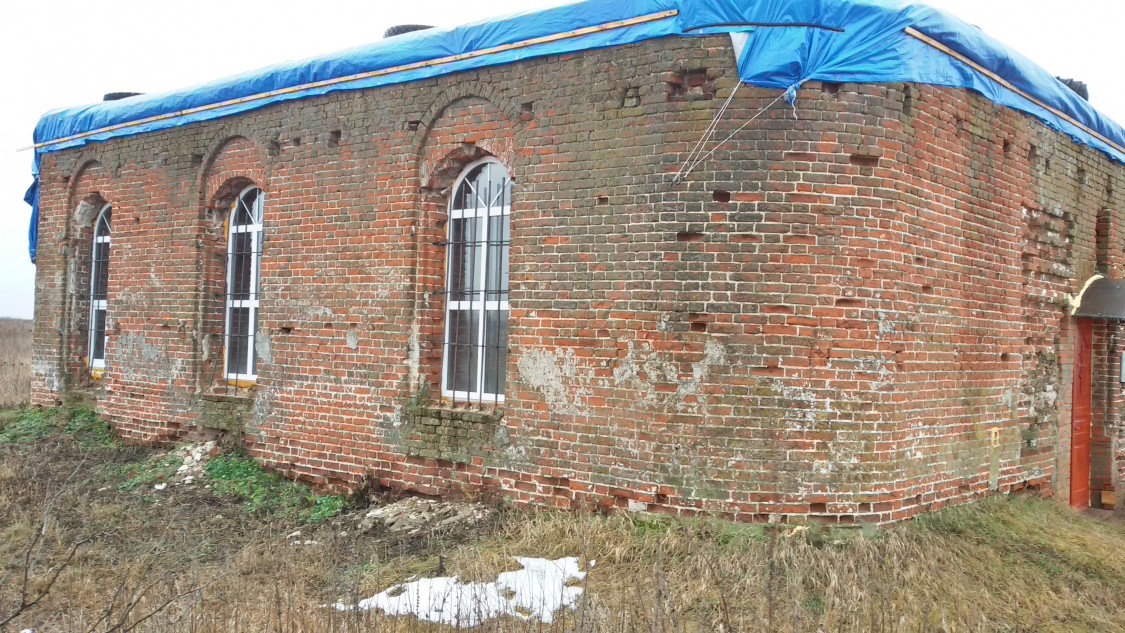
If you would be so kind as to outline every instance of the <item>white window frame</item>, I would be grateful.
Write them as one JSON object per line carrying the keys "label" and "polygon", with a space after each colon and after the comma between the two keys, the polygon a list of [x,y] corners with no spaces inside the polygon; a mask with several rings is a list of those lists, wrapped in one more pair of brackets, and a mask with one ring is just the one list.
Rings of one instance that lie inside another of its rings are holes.
{"label": "white window frame", "polygon": [[[465,167],[451,189],[446,236],[447,245],[452,239],[453,220],[475,218],[483,225],[477,242],[480,246],[476,264],[478,272],[471,301],[452,301],[452,249],[447,248],[445,276],[446,305],[444,311],[444,333],[441,375],[442,396],[455,402],[504,403],[504,394],[491,394],[483,391],[485,378],[484,368],[487,312],[500,312],[509,311],[509,300],[485,301],[489,231],[488,218],[507,215],[510,223],[511,211],[510,204],[494,206],[488,201],[485,214],[481,209],[453,209],[459,189],[466,178],[476,168],[489,162],[500,167],[510,182],[510,173],[505,165],[493,157],[486,157]],[[476,387],[474,391],[454,391],[449,384],[448,367],[450,356],[451,314],[455,311],[477,311],[479,315],[476,357]],[[502,202],[504,193],[502,188],[499,194]],[[500,343],[506,346],[506,339]]]}
{"label": "white window frame", "polygon": [[[252,185],[243,189],[232,203],[227,223],[227,253],[224,312],[224,347],[223,370],[227,381],[231,383],[255,383],[258,377],[255,371],[256,347],[256,326],[259,308],[259,288],[260,278],[259,263],[263,239],[263,219],[265,200],[265,192],[258,186]],[[250,288],[246,299],[233,299],[234,293],[233,258],[234,236],[239,233],[251,233],[251,267]],[[240,369],[245,371],[230,372],[231,328],[231,311],[236,308],[248,308],[248,330],[246,362]],[[259,191],[252,208],[245,209],[254,223],[247,225],[235,225],[236,215],[245,196],[255,189]]]}
{"label": "white window frame", "polygon": [[[112,205],[106,203],[97,215],[94,226],[91,255],[90,286],[89,292],[90,306],[88,329],[88,365],[91,370],[99,371],[105,369],[105,354],[108,341],[108,298],[95,299],[97,281],[102,271],[102,267],[108,268],[111,249],[112,215],[108,219],[106,214],[111,214]],[[102,344],[102,355],[99,359],[95,357],[97,316],[99,312],[103,313],[103,324],[105,328]],[[104,262],[100,262],[96,259],[98,244],[106,244],[106,258]],[[104,236],[99,234],[103,221],[107,230]],[[106,292],[108,296],[108,282]]]}

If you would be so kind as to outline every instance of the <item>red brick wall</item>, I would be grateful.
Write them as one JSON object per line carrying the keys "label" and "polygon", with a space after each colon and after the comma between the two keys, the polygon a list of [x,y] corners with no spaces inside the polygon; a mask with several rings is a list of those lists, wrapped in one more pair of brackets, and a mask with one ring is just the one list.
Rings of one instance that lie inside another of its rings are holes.
{"label": "red brick wall", "polygon": [[[933,507],[1030,485],[1067,491],[1070,333],[1064,295],[1076,292],[1097,266],[1121,274],[1119,231],[1096,245],[1094,225],[1118,223],[1117,165],[1024,117],[961,91],[911,86],[809,85],[799,93],[795,111],[779,104],[741,132],[680,184],[672,178],[735,82],[729,40],[717,37],[673,39],[487,69],[405,85],[281,104],[233,118],[46,155],[43,162],[34,402],[48,405],[74,391],[88,392],[123,433],[138,441],[173,442],[188,435],[242,426],[246,447],[267,465],[317,484],[346,489],[363,480],[438,495],[485,488],[515,500],[568,507],[619,506],[686,515],[705,512],[742,520],[851,522],[897,520]],[[454,408],[437,399],[441,354],[444,221],[450,186],[464,165],[489,154],[503,161],[513,177],[511,301],[507,399],[501,411]],[[221,357],[222,217],[231,192],[250,182],[266,190],[258,385],[234,391],[215,379],[214,360]],[[81,365],[83,321],[68,307],[85,282],[65,271],[82,263],[70,225],[77,202],[96,194],[115,205],[105,378],[91,386]],[[775,91],[742,87],[716,134],[722,139],[776,98]],[[1112,433],[1119,407],[1098,422]],[[1102,388],[1099,403],[1121,397]]]}

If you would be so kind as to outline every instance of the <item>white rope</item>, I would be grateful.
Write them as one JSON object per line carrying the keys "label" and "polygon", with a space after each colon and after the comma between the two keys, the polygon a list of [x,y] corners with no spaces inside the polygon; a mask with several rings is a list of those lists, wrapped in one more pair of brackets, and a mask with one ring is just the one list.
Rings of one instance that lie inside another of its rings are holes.
{"label": "white rope", "polygon": [[726,100],[714,117],[709,125],[699,140],[688,155],[680,169],[677,173],[674,181],[678,182],[686,175],[685,170],[708,141],[713,137],[720,119],[727,110],[742,83],[741,81],[737,81],[734,87]]}
{"label": "white rope", "polygon": [[720,118],[727,109],[734,95],[734,90],[700,140],[690,154],[672,182],[679,183],[691,173],[697,167],[713,155],[720,148],[783,98],[790,97],[793,110],[794,118],[798,118],[794,101],[796,88],[800,86],[800,82],[785,90],[769,103],[761,109],[704,155],[696,157],[704,143],[712,137],[717,129],[717,125]]}
{"label": "white rope", "polygon": [[748,126],[774,105],[787,94],[783,92],[768,104],[762,108],[749,119],[716,145],[708,152],[697,159],[680,175],[678,174],[675,181],[678,182],[687,177],[697,167],[709,158],[725,144],[731,140],[736,135]]}

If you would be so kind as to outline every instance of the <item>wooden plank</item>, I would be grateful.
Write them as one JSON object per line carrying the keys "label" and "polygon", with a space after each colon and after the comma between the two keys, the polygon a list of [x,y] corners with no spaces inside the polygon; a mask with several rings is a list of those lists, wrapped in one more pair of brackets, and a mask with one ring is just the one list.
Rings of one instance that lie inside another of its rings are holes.
{"label": "wooden plank", "polygon": [[1116,509],[1115,496],[1115,491],[1103,491],[1101,493],[1101,505],[1103,509],[1109,509],[1111,510]]}
{"label": "wooden plank", "polygon": [[678,15],[678,10],[669,10],[643,16],[601,24],[572,31],[539,37],[485,49],[418,62],[326,80],[319,81],[196,107],[113,125],[21,148],[16,151],[23,151],[56,145],[96,135],[188,115],[271,98],[304,90],[320,88],[456,62],[529,47],[637,25],[661,20]]}
{"label": "wooden plank", "polygon": [[1041,107],[1049,111],[1121,152],[1125,153],[1125,148],[1117,143],[1064,112],[1045,103],[1014,85],[990,70],[963,54],[952,49],[932,38],[911,27],[905,27],[904,32],[934,48],[970,66],[975,70],[983,74],[1002,86]]}

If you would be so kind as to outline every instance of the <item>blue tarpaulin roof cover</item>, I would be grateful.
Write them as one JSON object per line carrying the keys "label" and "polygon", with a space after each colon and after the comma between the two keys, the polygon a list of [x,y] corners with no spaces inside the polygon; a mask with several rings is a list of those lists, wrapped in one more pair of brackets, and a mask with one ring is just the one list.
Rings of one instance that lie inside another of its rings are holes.
{"label": "blue tarpaulin roof cover", "polygon": [[34,133],[36,182],[25,198],[33,207],[30,250],[34,262],[39,157],[44,153],[224,117],[289,100],[400,83],[543,56],[628,44],[661,37],[730,33],[736,35],[739,77],[748,85],[790,90],[809,80],[857,83],[912,82],[972,90],[999,104],[1027,113],[1076,140],[1125,163],[1125,131],[1039,66],[969,24],[926,5],[900,0],[588,0],[565,6],[489,20],[456,28],[419,31],[317,58],[283,64],[189,88],[52,111],[40,118]]}

